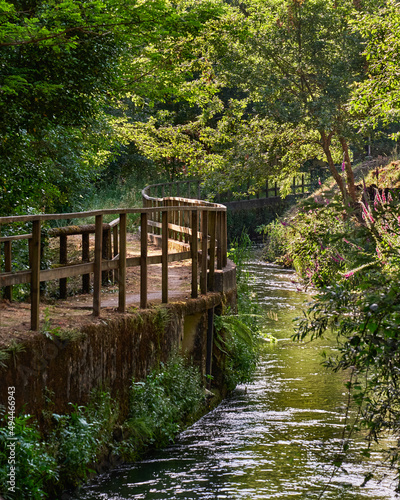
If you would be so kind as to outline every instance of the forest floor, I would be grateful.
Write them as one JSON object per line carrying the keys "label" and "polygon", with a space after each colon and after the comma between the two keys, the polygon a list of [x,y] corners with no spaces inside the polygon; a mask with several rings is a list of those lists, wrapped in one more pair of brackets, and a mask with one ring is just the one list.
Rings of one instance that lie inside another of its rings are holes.
{"label": "forest floor", "polygon": [[[80,293],[81,283],[81,278],[70,278],[68,282],[68,298],[63,300],[55,298],[58,288],[58,281],[47,283],[46,292],[41,299],[40,312],[40,333],[72,329],[76,330],[89,323],[105,321],[109,317],[115,316],[118,312],[118,283],[102,286],[101,299],[101,317],[94,317],[92,313],[93,295]],[[12,344],[24,341],[39,333],[30,330],[30,302],[9,301],[2,299],[0,303],[0,347],[6,347]],[[185,300],[191,297],[191,260],[182,262],[173,262],[168,265],[169,272],[168,277],[169,297],[170,301]],[[134,312],[139,308],[140,300],[140,267],[127,268],[127,297],[126,304],[128,312]],[[148,308],[161,304],[161,263],[148,266]],[[127,257],[140,256],[140,239],[138,234],[129,234],[127,245]],[[76,253],[80,253],[80,239],[69,236],[68,241],[68,255],[75,249]],[[161,254],[161,249],[149,243],[148,256]]]}

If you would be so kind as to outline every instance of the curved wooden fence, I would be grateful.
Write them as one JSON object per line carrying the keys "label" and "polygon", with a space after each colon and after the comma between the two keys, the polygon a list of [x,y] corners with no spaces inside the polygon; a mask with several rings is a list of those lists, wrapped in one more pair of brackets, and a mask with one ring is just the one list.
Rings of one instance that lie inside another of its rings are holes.
{"label": "curved wooden fence", "polygon": [[[200,292],[204,294],[214,289],[215,268],[221,269],[227,264],[226,209],[224,205],[192,199],[179,196],[151,197],[151,191],[157,188],[152,185],[143,190],[143,208],[112,209],[63,214],[47,214],[0,217],[0,233],[5,234],[8,225],[22,223],[30,228],[29,233],[0,237],[0,246],[4,264],[0,272],[0,285],[6,298],[11,299],[11,286],[19,284],[30,283],[31,321],[31,330],[39,330],[40,282],[60,279],[60,297],[65,296],[67,277],[82,276],[82,291],[89,291],[88,276],[93,275],[93,315],[99,317],[101,309],[102,274],[113,272],[118,284],[118,311],[126,312],[126,274],[129,267],[140,266],[140,308],[147,308],[148,265],[162,263],[162,302],[168,302],[168,262],[191,259],[192,277],[191,292],[194,299],[198,294],[198,270],[200,270]],[[60,238],[60,257],[56,267],[41,270],[41,243],[43,226],[55,221],[88,218],[94,218],[94,224],[67,226],[45,230],[47,235]],[[127,218],[130,214],[140,214],[140,255],[127,258]],[[29,247],[29,269],[12,272],[12,244],[25,239]],[[67,237],[73,234],[82,234],[82,263],[68,266]],[[160,240],[161,255],[148,255],[148,239]],[[88,239],[90,233],[94,233],[94,258],[89,262]],[[118,217],[108,224],[103,223],[103,218],[110,215]]]}

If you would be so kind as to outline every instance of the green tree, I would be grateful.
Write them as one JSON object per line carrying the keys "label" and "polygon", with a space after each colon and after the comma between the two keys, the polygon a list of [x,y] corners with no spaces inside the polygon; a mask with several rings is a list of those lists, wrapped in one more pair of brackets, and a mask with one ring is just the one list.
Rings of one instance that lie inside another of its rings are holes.
{"label": "green tree", "polygon": [[120,104],[122,98],[128,98],[138,104],[162,99],[181,92],[190,100],[204,93],[208,83],[200,81],[195,85],[187,81],[194,70],[201,71],[202,61],[190,48],[207,19],[218,16],[220,9],[219,1],[196,2],[159,0],[152,2],[128,2],[117,0],[57,1],[28,0],[19,2],[0,2],[0,47],[0,110],[2,114],[0,129],[0,188],[2,195],[1,214],[40,210],[63,209],[74,201],[69,192],[77,194],[98,172],[120,145],[130,141],[123,109]]}
{"label": "green tree", "polygon": [[[274,139],[277,144],[287,142],[287,135],[281,133],[282,125],[298,137],[298,141],[316,146],[320,151],[319,156],[326,159],[329,169],[343,196],[355,200],[355,188],[348,143],[357,139],[353,123],[346,107],[353,83],[364,79],[364,60],[362,56],[362,36],[350,29],[350,22],[357,10],[352,1],[327,2],[320,0],[299,0],[261,1],[255,0],[241,4],[239,8],[243,14],[243,22],[247,24],[250,34],[245,43],[234,43],[221,64],[221,70],[241,88],[247,90],[252,107],[251,112],[252,120],[263,118],[271,130],[274,126],[277,132]],[[291,161],[283,163],[277,154],[276,161],[285,174],[301,166],[294,156]],[[342,162],[346,173],[346,182],[335,165]]]}
{"label": "green tree", "polygon": [[400,116],[400,83],[398,77],[400,65],[400,7],[398,3],[390,0],[374,13],[360,13],[353,22],[353,29],[359,32],[366,42],[364,52],[366,62],[367,78],[355,85],[351,106],[352,111],[363,114],[365,118],[360,124],[365,129],[372,128],[376,129],[381,125],[388,125],[399,122]]}

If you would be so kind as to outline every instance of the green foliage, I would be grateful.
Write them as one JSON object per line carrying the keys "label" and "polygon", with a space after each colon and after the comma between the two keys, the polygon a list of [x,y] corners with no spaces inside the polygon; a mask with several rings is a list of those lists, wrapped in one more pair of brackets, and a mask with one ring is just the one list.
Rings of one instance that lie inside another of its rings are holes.
{"label": "green foliage", "polygon": [[[52,418],[55,423],[55,427],[49,436],[49,447],[58,464],[60,477],[63,482],[64,487],[76,486],[86,479],[91,471],[89,467],[112,441],[112,431],[118,416],[118,411],[115,407],[115,401],[111,400],[109,393],[98,391],[92,394],[90,404],[86,407],[79,407],[72,404],[73,410],[69,415],[52,414]],[[60,488],[60,483],[56,486]]]}
{"label": "green foliage", "polygon": [[[364,50],[364,54],[368,67],[368,77],[357,84],[354,91],[351,103],[351,111],[358,113],[364,113],[364,119],[361,124],[365,130],[371,127],[376,128],[382,123],[386,125],[398,122],[399,117],[400,87],[398,81],[394,76],[398,70],[400,62],[399,56],[400,40],[399,34],[400,24],[400,8],[397,2],[389,0],[384,2],[377,2],[377,8],[368,13],[360,12],[353,21],[353,30],[360,33],[366,41]],[[398,138],[398,132],[393,136]]]}
{"label": "green foliage", "polygon": [[127,424],[131,434],[129,444],[121,447],[120,452],[124,455],[134,457],[146,447],[151,445],[161,447],[169,443],[182,430],[187,418],[192,417],[199,409],[204,397],[204,391],[199,370],[189,364],[180,355],[174,355],[165,365],[161,364],[161,368],[149,374],[144,382],[133,382],[131,390],[130,416]]}
{"label": "green foliage", "polygon": [[230,310],[224,315],[214,317],[216,333],[215,344],[226,356],[226,363],[223,370],[225,380],[228,390],[233,390],[238,384],[251,382],[258,362],[260,351],[260,336],[258,322],[261,311],[254,293],[251,288],[251,280],[249,274],[245,269],[245,263],[249,260],[252,243],[247,233],[242,233],[241,237],[233,242],[228,253],[230,259],[234,261],[236,265],[238,297],[238,314],[233,314]]}
{"label": "green foliage", "polygon": [[[50,482],[57,482],[59,477],[59,472],[57,462],[45,443],[40,441],[40,434],[36,426],[31,420],[30,415],[20,415],[15,418],[14,436],[10,436],[10,431],[6,423],[10,421],[5,417],[2,418],[2,427],[0,427],[0,491],[5,499],[28,499],[37,500],[49,497],[46,493],[46,485]],[[15,465],[15,490],[13,493],[8,487],[7,481],[10,479],[10,466]],[[11,456],[10,452],[12,444],[15,444],[15,464],[10,464],[9,460]],[[14,442],[10,437],[16,438]]]}
{"label": "green foliage", "polygon": [[[27,499],[38,500],[44,498],[54,498],[65,488],[76,486],[86,479],[91,471],[89,467],[112,443],[112,432],[119,414],[118,409],[108,393],[96,391],[91,394],[90,402],[86,408],[74,406],[70,415],[60,415],[47,412],[44,415],[49,428],[45,442],[37,424],[29,415],[20,415],[15,417],[14,437],[15,441],[10,440],[11,434],[7,424],[10,420],[4,417],[0,429],[0,493],[7,499],[23,500]],[[10,492],[7,485],[10,453],[8,446],[15,442],[16,446],[15,451],[15,472],[16,482],[15,493]]]}
{"label": "green foliage", "polygon": [[[321,338],[329,329],[336,337],[336,349],[324,362],[327,367],[336,370],[351,370],[351,378],[347,387],[358,409],[353,426],[348,429],[350,434],[357,429],[366,429],[369,441],[377,441],[388,431],[399,437],[400,402],[398,390],[399,379],[400,313],[399,301],[400,297],[400,240],[399,236],[400,218],[400,205],[384,194],[376,192],[375,201],[367,205],[361,204],[360,211],[354,214],[350,212],[345,215],[337,208],[331,214],[332,222],[327,228],[331,252],[340,252],[342,259],[338,268],[331,267],[323,282],[314,281],[320,288],[302,317],[298,319],[297,331],[294,338],[298,340]],[[396,446],[390,450],[390,460],[399,469],[400,449]],[[339,215],[342,223],[334,222]],[[312,237],[310,242],[303,242],[312,246]],[[319,210],[317,217],[323,217]],[[334,232],[333,223],[337,226]]]}

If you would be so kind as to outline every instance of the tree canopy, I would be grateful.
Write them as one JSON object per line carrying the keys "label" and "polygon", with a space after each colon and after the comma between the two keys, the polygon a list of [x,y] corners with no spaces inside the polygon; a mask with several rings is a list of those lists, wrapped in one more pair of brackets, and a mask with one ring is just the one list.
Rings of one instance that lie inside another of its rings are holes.
{"label": "tree canopy", "polygon": [[203,24],[220,13],[222,5],[212,0],[199,3],[182,1],[125,2],[120,0],[89,0],[85,2],[28,0],[19,2],[0,2],[0,110],[2,117],[0,128],[0,187],[2,194],[2,213],[7,214],[45,207],[49,210],[62,208],[69,199],[68,190],[73,186],[76,193],[79,185],[83,188],[89,179],[96,177],[98,169],[108,161],[119,144],[127,141],[126,132],[122,127],[123,115],[117,111],[123,98],[137,102],[163,100],[165,96],[182,94],[190,100],[209,92],[206,84],[200,80],[195,84],[187,84],[194,71],[202,72],[205,64],[191,48],[193,41],[201,32]]}

